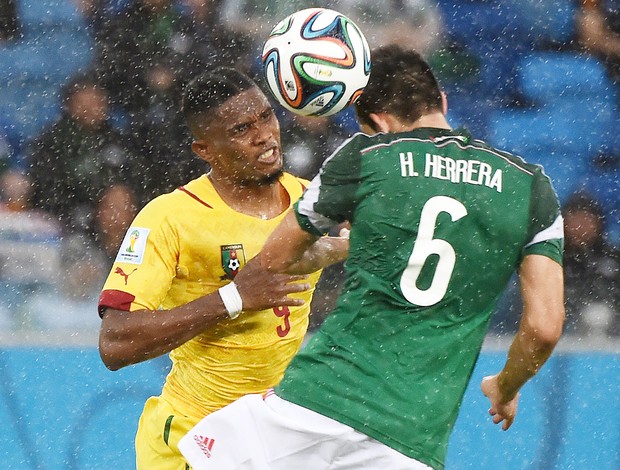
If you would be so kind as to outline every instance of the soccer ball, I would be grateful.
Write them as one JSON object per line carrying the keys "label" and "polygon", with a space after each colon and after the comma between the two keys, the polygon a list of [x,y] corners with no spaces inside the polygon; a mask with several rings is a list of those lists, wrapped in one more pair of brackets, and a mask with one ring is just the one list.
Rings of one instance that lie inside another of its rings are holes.
{"label": "soccer ball", "polygon": [[326,116],[335,114],[355,102],[369,81],[371,66],[369,46],[362,32],[349,18],[334,10],[319,8],[311,8],[299,11],[289,16],[276,25],[265,43],[262,54],[263,71],[269,90],[281,105],[292,112],[306,116]]}

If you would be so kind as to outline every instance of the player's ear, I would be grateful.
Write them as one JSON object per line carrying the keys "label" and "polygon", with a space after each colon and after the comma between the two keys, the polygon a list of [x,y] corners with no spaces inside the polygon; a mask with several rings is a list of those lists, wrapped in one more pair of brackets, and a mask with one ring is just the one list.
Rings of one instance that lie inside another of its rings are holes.
{"label": "player's ear", "polygon": [[441,91],[442,107],[442,111],[444,115],[447,115],[448,111],[448,100],[447,93],[443,91]]}
{"label": "player's ear", "polygon": [[192,150],[196,155],[207,163],[211,164],[211,157],[208,144],[202,140],[193,141],[191,146]]}
{"label": "player's ear", "polygon": [[372,128],[377,132],[385,132],[383,133],[389,132],[390,126],[386,114],[382,113],[369,113],[369,119],[373,122]]}

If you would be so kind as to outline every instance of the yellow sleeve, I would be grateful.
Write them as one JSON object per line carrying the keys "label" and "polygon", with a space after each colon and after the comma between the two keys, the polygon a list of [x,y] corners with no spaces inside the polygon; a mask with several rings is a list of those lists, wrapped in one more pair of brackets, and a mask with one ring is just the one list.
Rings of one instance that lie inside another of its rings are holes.
{"label": "yellow sleeve", "polygon": [[99,314],[106,308],[130,311],[144,309],[158,309],[169,290],[176,273],[176,268],[179,252],[179,240],[177,226],[172,218],[175,211],[170,211],[170,194],[155,199],[143,208],[132,223],[125,236],[105,284],[99,300]]}

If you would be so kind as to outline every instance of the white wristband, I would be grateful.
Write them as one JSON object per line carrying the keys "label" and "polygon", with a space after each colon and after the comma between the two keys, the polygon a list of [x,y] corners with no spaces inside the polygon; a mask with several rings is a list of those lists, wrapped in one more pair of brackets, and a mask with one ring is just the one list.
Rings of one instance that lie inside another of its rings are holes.
{"label": "white wristband", "polygon": [[230,318],[233,319],[237,318],[241,312],[243,308],[242,298],[241,297],[234,282],[232,282],[218,289],[218,292],[221,298]]}

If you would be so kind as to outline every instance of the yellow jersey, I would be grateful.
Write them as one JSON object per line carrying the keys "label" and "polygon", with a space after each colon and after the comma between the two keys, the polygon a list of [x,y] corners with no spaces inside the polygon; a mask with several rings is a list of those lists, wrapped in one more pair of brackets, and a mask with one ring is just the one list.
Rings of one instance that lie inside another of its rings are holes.
{"label": "yellow jersey", "polygon": [[[258,254],[268,236],[284,217],[285,211],[277,217],[267,220],[239,213],[228,206],[220,197],[207,176],[203,175],[172,192],[155,198],[142,209],[128,230],[102,292],[99,303],[100,313],[107,307],[129,311],[145,309],[166,311],[211,293],[231,281],[245,262]],[[299,348],[307,330],[311,299],[320,271],[310,275],[311,290],[296,295],[307,301],[300,307],[282,307],[240,316],[233,320],[222,321],[171,352],[172,367],[161,394],[179,413],[199,419],[248,393],[262,393],[279,382],[287,365]],[[301,195],[308,182],[284,172],[279,181],[290,195],[290,207]]]}

